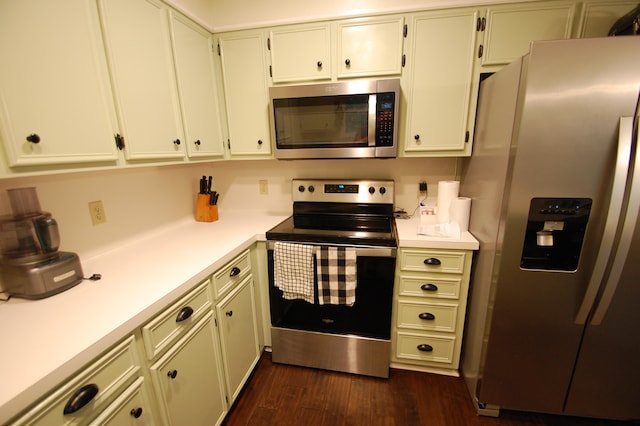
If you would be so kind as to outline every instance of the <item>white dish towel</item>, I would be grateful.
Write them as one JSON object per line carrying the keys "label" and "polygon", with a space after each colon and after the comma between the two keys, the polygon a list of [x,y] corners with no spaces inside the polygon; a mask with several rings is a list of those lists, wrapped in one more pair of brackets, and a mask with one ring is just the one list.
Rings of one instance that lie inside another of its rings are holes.
{"label": "white dish towel", "polygon": [[351,306],[355,303],[355,297],[357,282],[357,261],[355,248],[351,247],[323,247],[319,248],[316,254],[316,258],[318,289],[318,300],[320,305],[329,304],[335,304]]}
{"label": "white dish towel", "polygon": [[314,270],[313,255],[314,247],[310,245],[298,244],[279,242],[275,242],[274,247],[274,285],[283,291],[283,297],[288,300],[301,299],[313,304],[314,302]]}

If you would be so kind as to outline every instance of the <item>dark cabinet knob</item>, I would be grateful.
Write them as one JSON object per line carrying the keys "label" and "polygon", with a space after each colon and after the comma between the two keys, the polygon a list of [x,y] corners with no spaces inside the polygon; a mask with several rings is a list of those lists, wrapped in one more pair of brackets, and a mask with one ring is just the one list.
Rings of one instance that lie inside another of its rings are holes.
{"label": "dark cabinet knob", "polygon": [[414,138],[416,141],[420,139],[420,135],[418,134],[417,133],[414,137]]}
{"label": "dark cabinet knob", "polygon": [[421,344],[417,346],[417,349],[422,352],[431,352],[433,351],[433,347],[431,345],[425,344]]}
{"label": "dark cabinet knob", "polygon": [[234,277],[240,274],[241,273],[241,269],[237,267],[233,267],[230,272],[229,276],[232,277]]}
{"label": "dark cabinet knob", "polygon": [[201,144],[201,141],[199,140],[197,140],[193,143],[198,146],[202,145]]}
{"label": "dark cabinet knob", "polygon": [[261,140],[259,140],[257,141],[258,145],[262,145],[263,143],[263,141]]}
{"label": "dark cabinet knob", "polygon": [[231,309],[229,312],[228,310],[225,314],[226,316],[231,317],[232,317],[233,313],[233,312]]}
{"label": "dark cabinet knob", "polygon": [[323,64],[322,61],[318,61],[317,63],[317,67],[320,68],[322,68]]}
{"label": "dark cabinet knob", "polygon": [[423,312],[425,313],[421,313],[418,315],[421,320],[435,320],[435,315],[431,314],[433,313]]}
{"label": "dark cabinet knob", "polygon": [[421,286],[420,288],[424,291],[437,291],[438,289],[438,287],[434,284],[430,283],[426,283],[422,285]]}
{"label": "dark cabinet knob", "polygon": [[173,141],[174,144],[178,146],[178,145],[182,144],[181,143],[180,139],[177,139]]}
{"label": "dark cabinet knob", "polygon": [[167,376],[172,379],[174,379],[176,378],[178,373],[177,370],[170,370],[169,372],[168,370]]}
{"label": "dark cabinet knob", "polygon": [[92,383],[81,387],[72,395],[65,406],[63,410],[63,414],[70,414],[75,412],[79,410],[87,404],[96,396],[99,391],[98,385]]}
{"label": "dark cabinet knob", "polygon": [[178,314],[175,321],[178,323],[186,320],[191,317],[191,316],[194,312],[194,311],[191,307],[187,306],[181,309]]}
{"label": "dark cabinet knob", "polygon": [[435,258],[428,258],[424,260],[424,264],[426,265],[433,266],[437,266],[441,265],[441,261],[439,259]]}
{"label": "dark cabinet knob", "polygon": [[39,135],[35,134],[31,134],[26,137],[26,141],[36,144],[40,142],[40,138]]}
{"label": "dark cabinet knob", "polygon": [[131,416],[132,416],[135,418],[139,418],[142,414],[143,411],[142,408],[138,407],[139,408],[133,408],[130,412]]}
{"label": "dark cabinet knob", "polygon": [[345,61],[345,65],[348,66],[350,66],[350,60],[348,57]]}

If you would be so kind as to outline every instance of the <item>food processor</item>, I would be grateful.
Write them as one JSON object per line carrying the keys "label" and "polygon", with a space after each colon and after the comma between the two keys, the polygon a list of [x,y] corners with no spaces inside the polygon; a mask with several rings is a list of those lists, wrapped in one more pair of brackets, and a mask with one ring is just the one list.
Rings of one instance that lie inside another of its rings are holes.
{"label": "food processor", "polygon": [[35,187],[11,189],[7,190],[13,215],[0,216],[0,291],[8,295],[30,299],[41,299],[61,292],[82,282],[83,274],[79,258],[75,253],[59,251],[60,240],[57,222],[50,213],[41,211]]}

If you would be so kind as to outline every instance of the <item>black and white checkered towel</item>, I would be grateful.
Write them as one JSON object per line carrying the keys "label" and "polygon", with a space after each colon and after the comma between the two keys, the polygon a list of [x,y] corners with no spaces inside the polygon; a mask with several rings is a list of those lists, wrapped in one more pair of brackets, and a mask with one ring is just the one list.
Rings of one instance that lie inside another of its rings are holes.
{"label": "black and white checkered towel", "polygon": [[316,254],[318,293],[319,304],[336,304],[352,306],[355,302],[355,295],[357,282],[356,275],[356,252],[354,247],[320,247]]}
{"label": "black and white checkered towel", "polygon": [[283,297],[289,300],[298,299],[302,299],[310,303],[314,304],[314,272],[313,255],[314,247],[310,245],[275,242],[274,247],[274,285],[283,291]]}

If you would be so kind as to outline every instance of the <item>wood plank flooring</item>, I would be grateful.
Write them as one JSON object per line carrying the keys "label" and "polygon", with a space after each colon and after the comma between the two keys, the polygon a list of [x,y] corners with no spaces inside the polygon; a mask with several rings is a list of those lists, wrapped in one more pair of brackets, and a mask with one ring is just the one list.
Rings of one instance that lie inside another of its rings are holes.
{"label": "wood plank flooring", "polygon": [[251,425],[256,426],[266,425],[335,426],[339,425],[394,426],[424,425],[435,426],[482,426],[486,425],[505,426],[538,426],[542,425],[565,426],[599,426],[622,425],[626,423],[517,412],[502,411],[499,419],[477,416],[463,379],[439,375],[392,369],[389,380],[272,363],[270,353],[264,352],[252,377],[224,422],[227,426]]}

